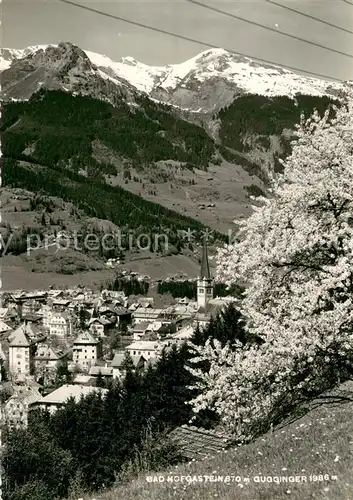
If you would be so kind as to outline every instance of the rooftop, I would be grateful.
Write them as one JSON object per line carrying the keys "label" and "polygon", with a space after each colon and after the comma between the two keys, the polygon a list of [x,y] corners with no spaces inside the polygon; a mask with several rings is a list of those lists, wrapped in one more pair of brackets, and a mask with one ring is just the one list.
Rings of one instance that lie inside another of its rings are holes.
{"label": "rooftop", "polygon": [[158,343],[155,341],[136,341],[127,346],[126,345],[126,349],[131,350],[144,350],[149,351],[154,350],[158,347]]}
{"label": "rooftop", "polygon": [[87,331],[84,331],[86,332],[82,332],[76,339],[75,338],[74,345],[83,345],[88,344],[92,345],[100,343],[91,335],[91,333]]}
{"label": "rooftop", "polygon": [[112,367],[96,366],[92,366],[89,371],[89,375],[92,376],[97,376],[100,374],[103,376],[112,376],[113,374],[113,369]]}
{"label": "rooftop", "polygon": [[29,336],[28,327],[27,329],[28,325],[24,323],[21,325],[15,330],[11,333],[9,345],[11,347],[28,347],[31,345],[31,341]]}
{"label": "rooftop", "polygon": [[[116,353],[111,363],[111,367],[114,368],[121,368],[123,364],[126,359],[126,357],[125,353]],[[145,360],[142,355],[131,355],[131,358],[135,367],[142,361],[146,361]]]}
{"label": "rooftop", "polygon": [[66,402],[71,398],[74,398],[76,402],[80,401],[81,397],[85,397],[93,393],[101,391],[103,395],[107,393],[107,389],[103,389],[92,386],[75,385],[65,384],[52,392],[38,401],[37,402],[41,404],[62,404]]}

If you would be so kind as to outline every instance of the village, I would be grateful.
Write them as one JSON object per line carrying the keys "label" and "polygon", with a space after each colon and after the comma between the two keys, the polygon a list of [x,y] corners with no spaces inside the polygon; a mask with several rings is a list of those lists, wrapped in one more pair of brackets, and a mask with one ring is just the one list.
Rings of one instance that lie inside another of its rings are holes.
{"label": "village", "polygon": [[92,392],[99,391],[105,392],[112,381],[124,378],[127,360],[133,363],[134,369],[144,370],[156,363],[163,351],[188,340],[197,326],[202,327],[208,324],[210,318],[231,302],[236,301],[234,297],[214,297],[214,282],[211,276],[206,243],[202,254],[200,275],[197,281],[197,300],[181,298],[163,308],[155,307],[153,297],[126,296],[124,291],[101,290],[96,291],[79,286],[71,289],[53,289],[28,292],[22,291],[1,294],[0,321],[0,356],[7,378],[2,391],[3,416],[10,428],[27,427],[30,410],[39,408],[54,412],[72,398],[78,401]]}

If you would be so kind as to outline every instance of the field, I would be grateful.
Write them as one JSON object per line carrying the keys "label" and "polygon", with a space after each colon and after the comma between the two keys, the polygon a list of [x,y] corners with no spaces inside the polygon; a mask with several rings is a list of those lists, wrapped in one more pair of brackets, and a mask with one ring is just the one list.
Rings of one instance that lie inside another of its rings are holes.
{"label": "field", "polygon": [[[21,256],[13,256],[9,255],[1,259],[2,290],[7,291],[19,289],[31,290],[40,289],[46,289],[51,286],[58,287],[67,287],[76,286],[80,284],[95,289],[101,285],[114,278],[115,271],[111,269],[102,267],[102,269],[77,272],[73,274],[63,274],[52,272],[32,272],[34,259],[27,261],[25,257]],[[176,274],[183,273],[189,278],[197,277],[199,270],[199,266],[198,262],[190,257],[181,255],[174,255],[174,256],[143,258],[139,260],[131,260],[120,266],[116,270],[131,270],[141,274],[150,276],[152,280],[162,279]],[[71,260],[77,264],[83,255],[78,252],[71,252]],[[42,258],[39,265],[44,269],[44,258]],[[88,262],[91,266],[94,261],[98,266],[100,264],[92,259]],[[48,259],[50,266],[53,266],[53,258]],[[67,260],[68,255],[64,256]]]}
{"label": "field", "polygon": [[[223,500],[280,500],[284,499],[303,500],[309,499],[326,500],[353,500],[353,381],[349,381],[327,394],[317,398],[277,428],[250,444],[224,452],[201,462],[191,462],[178,466],[174,469],[153,473],[142,474],[131,482],[101,494],[84,496],[83,500],[165,500],[169,499],[188,500],[202,500],[216,498]],[[167,476],[201,476],[231,476],[230,482],[167,482]],[[278,477],[280,482],[274,482],[273,477]],[[294,477],[294,482],[289,481],[289,477]]]}
{"label": "field", "polygon": [[[142,178],[145,186],[145,190],[141,190],[141,184],[132,180],[125,184],[122,174],[108,180],[113,185],[119,185],[135,194],[143,193],[143,197],[148,200],[160,204],[166,208],[170,208],[182,214],[187,215],[213,229],[227,234],[229,229],[233,229],[233,219],[248,217],[251,212],[251,206],[252,202],[249,198],[245,187],[253,184],[261,185],[260,181],[254,176],[250,176],[241,166],[231,164],[224,160],[220,166],[210,165],[207,172],[196,169],[192,172],[187,170],[182,170],[176,167],[172,168],[160,162],[159,167],[170,179],[166,182],[160,182],[155,179],[153,183],[149,182],[148,175],[144,176],[142,172],[136,172],[137,176]],[[207,205],[215,203],[215,207],[207,207]],[[199,206],[203,204],[206,205],[204,209]],[[196,184],[190,184],[193,180]]]}
{"label": "field", "polygon": [[[44,288],[51,286],[62,287],[71,286],[80,284],[94,288],[98,287],[114,276],[115,271],[106,267],[103,262],[72,248],[61,250],[54,245],[45,249],[31,249],[28,254],[24,253],[20,255],[6,254],[5,249],[0,262],[3,290],[23,289],[30,290]],[[55,228],[59,231],[64,224],[68,230],[80,232],[84,222],[88,227],[97,226],[108,231],[116,229],[114,224],[100,219],[84,217],[81,213],[81,219],[72,213],[73,205],[58,198],[50,198],[53,202],[53,209],[49,215],[55,221],[60,220],[60,224],[44,228],[41,222],[42,215],[40,211],[30,210],[30,201],[35,196],[26,190],[4,188],[1,193],[0,200],[2,211],[2,223],[10,225],[14,233],[24,227],[40,228],[51,231]],[[153,279],[161,279],[178,274],[182,274],[191,278],[198,276],[199,264],[195,256],[190,252],[184,255],[172,255],[160,257],[148,252],[138,254],[127,254],[126,263],[120,266],[118,270],[131,270],[149,276]]]}

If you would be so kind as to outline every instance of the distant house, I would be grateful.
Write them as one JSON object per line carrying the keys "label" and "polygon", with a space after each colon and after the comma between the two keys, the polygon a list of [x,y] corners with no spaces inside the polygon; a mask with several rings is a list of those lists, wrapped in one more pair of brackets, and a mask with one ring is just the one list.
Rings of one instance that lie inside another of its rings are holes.
{"label": "distant house", "polygon": [[55,379],[56,372],[60,362],[64,360],[68,355],[62,351],[58,351],[51,347],[45,344],[40,344],[37,349],[36,353],[33,359],[34,363],[34,369],[37,379],[43,376],[44,382],[49,383]]}
{"label": "distant house", "polygon": [[52,317],[55,313],[52,308],[52,307],[46,304],[41,307],[37,312],[37,314],[41,316],[42,320],[42,324],[45,329],[49,331],[50,326],[50,322]]}
{"label": "distant house", "polygon": [[134,326],[132,331],[133,335],[133,339],[137,341],[147,333],[150,322],[143,322],[141,323],[136,323]]}
{"label": "distant house", "polygon": [[[112,373],[113,378],[115,379],[124,377],[126,372],[125,367],[126,356],[125,353],[116,353],[111,363]],[[135,369],[141,369],[145,367],[147,363],[147,361],[143,356],[139,355],[132,355],[131,358],[133,362]]]}
{"label": "distant house", "polygon": [[94,386],[87,386],[71,384],[65,384],[44,397],[41,398],[30,404],[30,409],[40,408],[47,411],[51,414],[55,413],[57,410],[63,406],[72,398],[77,402],[78,402],[83,398],[93,393],[100,393],[104,396],[108,391],[105,389],[98,388]]}
{"label": "distant house", "polygon": [[25,378],[32,374],[34,368],[33,363],[34,345],[28,333],[27,327],[29,326],[24,323],[15,330],[11,335],[9,345],[9,371],[14,378]]}
{"label": "distant house", "polygon": [[42,396],[38,389],[34,387],[17,387],[14,393],[8,400],[5,405],[5,417],[6,421],[11,429],[16,428],[21,428],[27,427],[28,423],[28,418],[29,408],[30,404],[41,399]]}
{"label": "distant house", "polygon": [[13,303],[8,305],[6,315],[3,319],[7,321],[10,320],[17,320],[21,317],[21,313],[20,308],[17,304]]}
{"label": "distant house", "polygon": [[99,317],[101,318],[92,318],[89,322],[89,331],[95,336],[101,338],[105,336],[110,328],[115,325],[110,320],[103,317]]}
{"label": "distant house", "polygon": [[62,298],[63,296],[63,290],[51,289],[53,290],[49,290],[48,295],[50,297],[54,299]]}
{"label": "distant house", "polygon": [[141,307],[132,312],[132,315],[133,319],[137,322],[142,322],[155,320],[160,317],[163,313],[163,309],[156,309],[148,307]]}
{"label": "distant house", "polygon": [[49,331],[51,336],[65,337],[71,336],[73,332],[72,318],[70,314],[66,312],[57,312],[52,315],[49,324]]}
{"label": "distant house", "polygon": [[90,376],[91,375],[83,374],[77,374],[72,383],[75,385],[94,386],[95,386],[96,380],[95,378]]}
{"label": "distant house", "polygon": [[183,342],[190,339],[193,335],[196,328],[192,325],[186,325],[186,326],[182,328],[171,336],[172,339],[178,342]]}
{"label": "distant house", "polygon": [[131,311],[130,311],[126,308],[118,305],[114,307],[114,313],[117,319],[117,323],[123,323],[121,322],[129,323],[131,322],[132,316]]}
{"label": "distant house", "polygon": [[22,303],[22,308],[21,310],[22,316],[30,315],[31,314],[35,314],[38,309],[40,309],[40,304],[34,299],[29,299]]}
{"label": "distant house", "polygon": [[59,311],[65,311],[69,306],[71,302],[70,300],[58,298],[58,299],[53,300],[53,302],[52,304],[55,309]]}
{"label": "distant house", "polygon": [[[44,338],[45,336],[37,321],[33,321],[30,319],[25,319],[19,328],[21,328],[25,331],[29,338],[32,343],[34,343]],[[9,340],[10,339],[15,335],[16,330],[12,331],[10,334]]]}
{"label": "distant house", "polygon": [[125,350],[129,352],[131,356],[143,356],[147,360],[153,357],[158,357],[160,350],[160,346],[158,342],[152,341],[145,341],[139,340],[141,341],[136,341],[126,347]]}
{"label": "distant house", "polygon": [[113,376],[113,367],[109,366],[103,366],[95,365],[90,368],[89,372],[89,376],[93,378],[96,378],[101,375],[102,377],[107,378],[112,378]]}
{"label": "distant house", "polygon": [[82,332],[76,339],[73,344],[73,362],[78,366],[86,370],[88,370],[91,366],[95,365],[100,355],[100,344],[98,340],[89,332]]}

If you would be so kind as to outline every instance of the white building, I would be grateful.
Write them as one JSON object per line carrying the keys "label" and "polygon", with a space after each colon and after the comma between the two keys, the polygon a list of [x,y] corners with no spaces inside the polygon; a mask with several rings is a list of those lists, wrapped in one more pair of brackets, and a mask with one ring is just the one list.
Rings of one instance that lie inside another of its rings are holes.
{"label": "white building", "polygon": [[33,345],[27,331],[27,325],[25,322],[15,330],[11,335],[9,345],[9,371],[14,378],[25,378],[32,374],[33,368]]}
{"label": "white building", "polygon": [[15,390],[15,392],[8,400],[5,405],[5,418],[7,423],[11,429],[16,428],[27,427],[28,423],[28,416],[30,404],[41,399],[42,396],[36,387],[18,386]]}
{"label": "white building", "polygon": [[49,327],[50,335],[61,337],[67,337],[72,335],[73,329],[72,323],[72,319],[69,313],[65,312],[55,312],[52,316],[49,323]]}
{"label": "white building", "polygon": [[92,334],[93,335],[97,337],[102,338],[106,335],[108,328],[112,326],[112,322],[107,319],[102,317],[100,318],[92,318],[89,322],[89,329]]}
{"label": "white building", "polygon": [[134,311],[133,310],[132,316],[135,321],[141,323],[139,322],[151,321],[155,320],[165,313],[163,309],[158,309],[147,307],[139,307],[139,308]]}
{"label": "white building", "polygon": [[54,350],[54,349],[46,344],[40,344],[37,349],[36,353],[33,359],[34,363],[34,369],[37,380],[41,377],[43,377],[43,383],[48,383],[54,380],[56,375],[57,369],[61,361],[66,357],[66,353],[59,351]]}
{"label": "white building", "polygon": [[52,307],[46,304],[45,304],[38,310],[37,314],[42,317],[42,323],[43,327],[47,330],[49,330],[50,326],[50,322],[52,317],[55,313],[52,308]]}
{"label": "white building", "polygon": [[144,341],[140,340],[133,343],[127,346],[126,346],[125,350],[129,352],[131,356],[143,356],[147,361],[151,358],[156,357],[160,354],[161,348],[161,344],[155,341]]}
{"label": "white building", "polygon": [[190,340],[193,335],[195,330],[194,325],[189,324],[182,328],[174,334],[171,335],[171,338],[177,342],[183,342],[189,340]]}
{"label": "white building", "polygon": [[104,395],[108,392],[107,389],[103,389],[92,386],[88,386],[69,384],[65,384],[52,392],[46,396],[41,398],[30,404],[30,409],[40,408],[47,411],[51,414],[55,413],[58,409],[64,405],[72,398],[78,403],[81,399],[93,393],[100,393]]}
{"label": "white building", "polygon": [[85,370],[89,370],[91,366],[95,365],[100,353],[100,344],[98,340],[96,340],[90,332],[82,332],[76,339],[73,344],[73,361],[74,365],[78,366]]}

